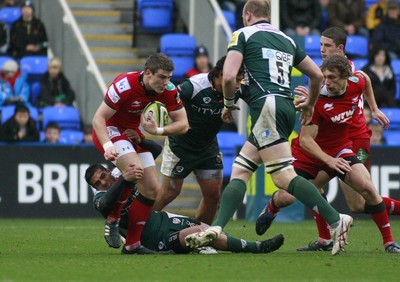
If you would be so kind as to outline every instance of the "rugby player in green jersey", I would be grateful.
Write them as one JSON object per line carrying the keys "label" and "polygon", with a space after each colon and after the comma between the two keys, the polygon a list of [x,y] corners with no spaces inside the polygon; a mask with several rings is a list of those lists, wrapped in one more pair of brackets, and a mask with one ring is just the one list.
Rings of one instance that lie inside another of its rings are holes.
{"label": "rugby player in green jersey", "polygon": [[[162,253],[172,253],[183,254],[191,252],[193,248],[186,246],[185,237],[209,227],[208,225],[197,220],[185,216],[163,212],[152,211],[145,224],[141,237],[141,244],[148,249]],[[95,189],[94,204],[95,207],[105,218],[119,200],[123,190],[128,187],[132,187],[132,193],[121,213],[121,217],[119,225],[119,229],[121,236],[125,236],[128,225],[128,213],[132,212],[131,204],[137,194],[136,190],[132,185],[131,181],[135,176],[137,168],[131,167],[122,174],[116,168],[113,172],[99,164],[93,164],[86,170],[85,177],[86,181]],[[236,252],[259,253],[267,253],[272,252],[280,248],[284,241],[284,236],[280,234],[270,239],[252,242],[236,238],[216,230],[219,236],[214,236],[213,240],[209,241],[209,245],[218,250]],[[124,252],[125,248],[122,248],[122,254],[130,254],[130,252]],[[138,252],[138,254],[149,254],[149,252],[143,253]]]}
{"label": "rugby player in green jersey", "polygon": [[[197,211],[196,218],[201,221],[210,224],[214,218],[220,199],[220,191],[223,180],[223,163],[216,136],[222,125],[221,113],[223,108],[222,81],[222,72],[226,56],[220,58],[210,73],[199,74],[187,79],[177,87],[181,99],[186,111],[189,123],[189,129],[184,135],[168,136],[165,141],[162,159],[161,173],[163,174],[162,186],[153,209],[160,211],[179,195],[185,178],[193,171],[199,184],[203,196]],[[235,90],[239,89],[244,74],[240,70],[235,77]]]}
{"label": "rugby player in green jersey", "polygon": [[[223,83],[224,103],[225,107],[222,113],[222,119],[228,121],[232,119],[231,111],[234,110],[235,83],[238,70],[243,66],[248,77],[248,85],[245,90],[249,95],[250,116],[252,121],[251,136],[242,149],[235,161],[232,172],[231,181],[225,189],[222,195],[220,209],[214,226],[224,227],[242,201],[246,191],[246,184],[250,176],[261,163],[265,164],[266,173],[270,173],[273,181],[278,188],[286,190],[297,198],[306,206],[317,212],[330,224],[334,245],[331,253],[335,255],[341,252],[347,240],[347,236],[352,220],[350,216],[340,214],[327,203],[313,184],[296,174],[292,165],[293,159],[288,139],[294,127],[296,110],[293,103],[293,94],[291,90],[291,71],[294,66],[309,77],[309,97],[298,104],[298,109],[302,111],[300,120],[302,124],[308,124],[311,120],[323,77],[321,70],[317,66],[292,39],[269,23],[270,19],[271,8],[269,0],[247,0],[243,10],[243,19],[244,27],[234,32],[229,42],[227,56],[223,71]],[[187,242],[197,247],[207,243],[212,234],[207,230],[187,237]]]}

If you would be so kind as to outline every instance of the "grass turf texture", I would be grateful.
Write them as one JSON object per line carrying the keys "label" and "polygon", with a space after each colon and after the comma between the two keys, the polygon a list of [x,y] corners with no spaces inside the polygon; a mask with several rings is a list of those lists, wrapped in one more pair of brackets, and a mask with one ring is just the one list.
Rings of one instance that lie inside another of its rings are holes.
{"label": "grass turf texture", "polygon": [[[201,255],[197,254],[181,255],[122,256],[119,251],[108,247],[103,238],[103,220],[6,220],[0,221],[1,230],[0,245],[0,281],[30,281],[34,280],[49,281],[73,280],[78,281],[201,281],[362,281],[398,281],[400,254],[388,254],[384,252],[379,233],[373,222],[356,220],[350,235],[350,242],[344,254],[334,257],[328,252],[314,252],[310,253],[298,252],[294,249],[316,238],[316,229],[312,220],[301,223],[275,223],[263,237],[258,237],[254,230],[254,223],[239,221],[229,223],[225,230],[233,235],[250,240],[265,238],[281,233],[285,234],[285,243],[277,252],[269,254],[236,254],[221,252],[217,255]],[[400,221],[392,220],[393,233],[398,240],[400,232]]]}

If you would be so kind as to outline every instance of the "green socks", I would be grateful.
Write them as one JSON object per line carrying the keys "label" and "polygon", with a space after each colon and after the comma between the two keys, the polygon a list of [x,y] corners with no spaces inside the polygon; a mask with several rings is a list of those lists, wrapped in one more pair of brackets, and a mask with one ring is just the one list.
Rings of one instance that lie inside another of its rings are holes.
{"label": "green socks", "polygon": [[216,219],[212,225],[216,226],[220,226],[224,228],[228,222],[242,202],[246,192],[247,188],[245,182],[239,179],[233,179],[225,188],[222,195],[218,215]]}
{"label": "green socks", "polygon": [[290,183],[288,188],[288,192],[294,196],[302,202],[306,206],[316,212],[327,221],[329,225],[333,224],[340,220],[339,214],[321,195],[317,188],[310,182],[301,176],[297,176]]}
{"label": "green socks", "polygon": [[259,245],[255,242],[250,242],[243,239],[238,239],[227,235],[227,251],[235,252],[258,253],[260,252],[258,246]]}

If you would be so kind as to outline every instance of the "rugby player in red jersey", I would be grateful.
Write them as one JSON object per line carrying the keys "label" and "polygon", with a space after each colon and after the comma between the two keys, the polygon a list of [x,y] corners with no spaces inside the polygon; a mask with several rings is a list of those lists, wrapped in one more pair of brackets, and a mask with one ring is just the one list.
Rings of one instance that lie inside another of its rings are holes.
{"label": "rugby player in red jersey", "polygon": [[[384,200],[380,197],[372,183],[369,172],[352,149],[353,143],[350,137],[350,128],[354,118],[358,113],[358,105],[366,86],[366,78],[362,72],[356,72],[352,75],[352,70],[346,58],[340,55],[333,55],[325,60],[321,67],[324,75],[326,88],[318,99],[311,124],[302,127],[298,137],[292,141],[292,152],[295,159],[293,165],[297,173],[309,180],[316,179],[318,174],[323,171],[331,178],[337,176],[362,197],[364,205],[362,212],[369,213],[378,227],[381,233],[385,250],[391,253],[400,253],[400,246],[394,242],[391,232],[389,219]],[[279,209],[293,203],[295,199],[291,194],[278,192],[274,194],[269,205]]]}
{"label": "rugby player in red jersey", "polygon": [[[152,154],[146,149],[137,144],[137,140],[131,139],[132,135],[124,133],[128,130],[134,130],[142,140],[144,136],[139,128],[140,124],[149,133],[155,135],[172,135],[185,133],[188,129],[188,122],[185,111],[176,88],[170,81],[174,67],[172,60],[164,54],[158,53],[150,55],[147,60],[143,71],[123,73],[116,77],[106,92],[104,100],[99,107],[93,118],[93,140],[98,151],[104,154],[105,159],[114,163],[119,169],[123,173],[131,167],[136,167],[138,176],[133,182],[139,190],[139,195],[132,204],[132,212],[129,218],[129,227],[125,244],[121,252],[127,254],[133,254],[154,253],[141,245],[140,238],[144,225],[151,211],[159,189],[159,184]],[[122,207],[132,191],[127,189],[122,192],[119,202],[109,214],[106,221],[105,238],[110,247],[118,248],[120,244],[118,233],[118,223]],[[158,128],[154,119],[145,120],[142,114],[143,110],[148,103],[154,101],[159,101],[165,104],[172,122],[162,128]],[[142,170],[142,175],[138,172]]]}

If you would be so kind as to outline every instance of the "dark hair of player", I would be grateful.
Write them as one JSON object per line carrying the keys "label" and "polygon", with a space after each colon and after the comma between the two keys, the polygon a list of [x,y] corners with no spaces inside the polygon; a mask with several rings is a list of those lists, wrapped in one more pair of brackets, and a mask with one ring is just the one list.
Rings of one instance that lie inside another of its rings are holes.
{"label": "dark hair of player", "polygon": [[[208,76],[209,80],[211,80],[215,77],[217,77],[221,75],[223,70],[224,65],[226,58],[226,56],[224,56],[219,59],[214,67],[210,71]],[[238,75],[242,75],[243,74],[243,70],[241,67],[238,72]]]}
{"label": "dark hair of player", "polygon": [[[100,169],[100,170],[104,171],[108,169],[103,166],[104,165],[98,164],[94,164],[90,166],[89,166],[86,171],[84,176],[87,183],[92,186],[92,183],[90,183],[90,180],[96,171]],[[94,188],[98,189],[95,187],[94,187]]]}
{"label": "dark hair of player", "polygon": [[151,55],[150,55],[146,61],[145,66],[145,70],[149,69],[153,75],[157,70],[162,70],[166,71],[171,72],[174,70],[174,65],[171,59],[166,55],[162,53],[155,53]]}
{"label": "dark hair of player", "polygon": [[270,19],[271,11],[270,0],[248,0],[245,5],[243,11],[244,14],[248,11],[252,13],[255,17],[260,18],[265,18]]}
{"label": "dark hair of player", "polygon": [[350,66],[347,58],[341,55],[332,55],[332,56],[325,60],[320,67],[322,71],[328,70],[332,72],[337,72],[339,73],[341,78],[347,78],[351,76],[352,74],[352,70]]}
{"label": "dark hair of player", "polygon": [[332,39],[336,46],[343,45],[345,48],[346,44],[347,37],[346,33],[343,28],[337,27],[330,27],[323,31],[321,35],[328,38]]}

